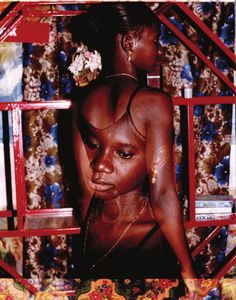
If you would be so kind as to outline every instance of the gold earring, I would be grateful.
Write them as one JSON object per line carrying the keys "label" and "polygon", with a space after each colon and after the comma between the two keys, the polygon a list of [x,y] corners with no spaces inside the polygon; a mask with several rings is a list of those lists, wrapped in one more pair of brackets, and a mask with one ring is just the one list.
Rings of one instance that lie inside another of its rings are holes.
{"label": "gold earring", "polygon": [[132,52],[131,50],[128,50],[127,54],[127,58],[128,62],[131,62],[131,58]]}

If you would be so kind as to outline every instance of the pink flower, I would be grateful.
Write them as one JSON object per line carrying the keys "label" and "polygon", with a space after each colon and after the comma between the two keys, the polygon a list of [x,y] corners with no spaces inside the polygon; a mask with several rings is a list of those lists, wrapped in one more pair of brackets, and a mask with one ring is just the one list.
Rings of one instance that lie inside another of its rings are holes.
{"label": "pink flower", "polygon": [[160,286],[163,290],[164,289],[170,286],[171,280],[167,279],[160,279]]}
{"label": "pink flower", "polygon": [[5,298],[5,300],[14,300],[14,297],[10,295],[7,295]]}
{"label": "pink flower", "polygon": [[89,59],[91,55],[91,52],[87,51],[86,52],[85,50],[84,57]]}
{"label": "pink flower", "polygon": [[90,300],[102,300],[102,297],[100,293],[98,292],[100,291],[95,291],[91,293],[89,297]]}
{"label": "pink flower", "polygon": [[4,285],[0,284],[0,292],[4,291],[5,287]]}
{"label": "pink flower", "polygon": [[106,296],[108,296],[112,294],[112,290],[111,286],[107,286],[109,287],[105,288],[103,294]]}
{"label": "pink flower", "polygon": [[136,294],[140,292],[140,289],[136,287],[134,287],[133,290],[134,294]]}

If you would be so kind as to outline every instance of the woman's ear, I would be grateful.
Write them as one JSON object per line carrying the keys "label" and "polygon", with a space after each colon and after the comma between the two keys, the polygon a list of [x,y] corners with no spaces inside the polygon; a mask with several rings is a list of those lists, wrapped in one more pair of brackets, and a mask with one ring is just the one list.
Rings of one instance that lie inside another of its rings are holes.
{"label": "woman's ear", "polygon": [[132,60],[132,53],[134,49],[135,41],[135,36],[133,32],[129,32],[131,33],[124,34],[121,39],[121,44],[122,48],[126,53],[128,62],[131,62]]}
{"label": "woman's ear", "polygon": [[130,52],[132,52],[134,44],[135,39],[134,37],[134,33],[130,32],[131,33],[124,34],[122,35],[121,42],[122,49],[127,53]]}

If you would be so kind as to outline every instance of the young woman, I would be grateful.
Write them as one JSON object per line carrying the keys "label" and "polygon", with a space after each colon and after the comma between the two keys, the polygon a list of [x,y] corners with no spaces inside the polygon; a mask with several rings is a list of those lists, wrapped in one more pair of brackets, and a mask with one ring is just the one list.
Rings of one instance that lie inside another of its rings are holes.
{"label": "young woman", "polygon": [[155,69],[158,58],[158,31],[159,25],[156,17],[148,6],[142,2],[132,3],[119,2],[121,3],[104,3],[91,5],[88,11],[73,20],[73,34],[75,41],[86,44],[89,50],[97,50],[102,56],[102,70],[98,78],[79,90],[74,111],[74,149],[79,179],[84,195],[80,202],[84,221],[82,246],[83,258],[80,263],[80,276],[117,278],[122,277],[150,278],[173,277],[193,278],[195,275],[185,236],[180,205],[177,196],[173,179],[172,139],[173,119],[171,98],[157,89],[146,86],[143,82],[144,76]]}

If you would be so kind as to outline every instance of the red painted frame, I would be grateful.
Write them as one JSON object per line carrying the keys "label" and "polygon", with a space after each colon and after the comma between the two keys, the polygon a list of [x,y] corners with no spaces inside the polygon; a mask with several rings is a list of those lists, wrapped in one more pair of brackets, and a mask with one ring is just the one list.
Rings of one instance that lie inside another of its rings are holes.
{"label": "red painted frame", "polygon": [[[77,233],[81,232],[79,228],[70,228],[50,230],[24,230],[24,217],[28,215],[38,214],[47,215],[58,212],[55,210],[27,210],[26,205],[26,197],[24,171],[24,163],[22,139],[22,133],[21,114],[22,110],[53,109],[69,109],[70,105],[70,101],[64,101],[4,103],[0,103],[0,110],[11,110],[13,115],[13,135],[14,155],[17,190],[17,212],[5,211],[0,211],[0,217],[8,217],[16,214],[18,218],[18,229],[13,231],[5,231],[0,232],[0,237],[7,236],[14,236],[43,235],[56,234]],[[221,103],[230,104],[235,104],[235,97],[206,97],[196,98],[191,99],[173,98],[173,105],[186,105],[188,114],[189,172],[190,196],[190,220],[184,223],[186,227],[213,226],[219,225],[193,252],[193,255],[197,255],[201,250],[219,231],[222,226],[236,222],[235,220],[201,221],[195,221],[195,178],[194,174],[195,164],[193,156],[194,150],[193,123],[193,106],[197,105],[216,104]],[[195,16],[189,8],[183,3],[173,1],[162,5],[156,12],[161,21],[189,48],[231,89],[236,93],[236,87],[223,73],[216,68],[214,64],[165,17],[164,13],[169,10],[172,6],[177,5],[224,53],[235,64],[236,58],[233,54],[205,24]],[[68,1],[59,1],[21,2],[17,3],[13,9],[0,23],[0,42],[4,41],[14,27],[18,25],[24,17],[61,16],[65,15],[72,16],[81,13],[81,11],[61,11],[53,10],[45,12],[31,9],[32,6],[59,4],[77,4],[82,2],[78,1],[66,0]],[[4,262],[0,261],[1,266],[24,285],[35,295],[37,289],[31,285],[23,278],[8,266]],[[236,260],[235,248],[229,255],[229,259],[221,270],[216,275],[217,278],[222,277],[230,268]],[[84,1],[83,3],[100,2],[98,1]],[[59,209],[61,214],[63,209]]]}

